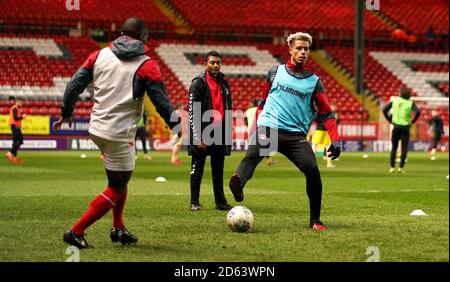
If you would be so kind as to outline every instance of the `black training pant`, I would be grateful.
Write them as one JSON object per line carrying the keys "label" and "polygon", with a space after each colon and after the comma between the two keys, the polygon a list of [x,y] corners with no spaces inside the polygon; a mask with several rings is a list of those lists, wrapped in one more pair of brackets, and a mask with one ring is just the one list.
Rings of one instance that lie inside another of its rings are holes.
{"label": "black training pant", "polygon": [[[146,131],[145,127],[138,127],[136,133],[136,141],[139,138],[141,140],[142,144],[142,146],[144,154],[147,154],[146,139],[147,132]],[[136,154],[137,152],[137,145],[135,148]]]}
{"label": "black training pant", "polygon": [[[258,127],[256,135],[254,133],[251,137],[250,144],[246,155],[239,165],[237,171],[240,176],[243,186],[252,177],[256,167],[267,154],[273,149],[284,155],[306,176],[306,190],[310,205],[310,221],[320,220],[322,193],[322,184],[319,170],[316,161],[315,155],[310,145],[306,140],[305,135],[301,133],[284,131],[271,129],[264,127]],[[277,146],[273,147],[273,142],[278,142]],[[267,141],[271,142],[269,145]]]}
{"label": "black training pant", "polygon": [[442,136],[441,132],[437,131],[433,133],[433,138],[431,147],[432,149],[436,149],[440,140]]}
{"label": "black training pant", "polygon": [[392,131],[392,135],[391,139],[392,143],[392,149],[390,155],[390,163],[391,167],[395,167],[395,162],[396,154],[398,147],[398,143],[401,139],[401,153],[400,168],[404,168],[405,162],[407,156],[409,139],[410,135],[410,126],[406,126],[396,125],[394,123],[394,127]]}
{"label": "black training pant", "polygon": [[216,145],[212,145],[202,152],[197,153],[192,155],[191,169],[190,180],[191,200],[191,204],[199,204],[200,188],[207,156],[210,155],[211,168],[215,201],[216,204],[226,204],[227,202],[224,194],[223,181],[224,162],[225,158],[223,146]]}
{"label": "black training pant", "polygon": [[13,141],[12,148],[10,152],[15,156],[17,156],[17,152],[22,144],[23,144],[23,136],[20,127],[13,125],[11,125],[11,129],[13,136]]}

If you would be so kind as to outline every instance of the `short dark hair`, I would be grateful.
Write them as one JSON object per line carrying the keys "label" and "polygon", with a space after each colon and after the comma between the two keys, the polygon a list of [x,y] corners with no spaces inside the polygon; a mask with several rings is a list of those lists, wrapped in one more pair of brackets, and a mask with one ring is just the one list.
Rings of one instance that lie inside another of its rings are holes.
{"label": "short dark hair", "polygon": [[9,96],[8,100],[11,101],[24,101],[24,98],[19,96]]}
{"label": "short dark hair", "polygon": [[212,50],[208,52],[204,55],[204,62],[207,62],[210,56],[219,57],[221,60],[222,58],[221,54],[218,51]]}
{"label": "short dark hair", "polygon": [[146,25],[145,21],[139,18],[134,17],[132,18],[128,18],[124,23],[122,30],[122,34],[132,37],[139,40],[141,36],[144,32],[148,32],[148,29]]}
{"label": "short dark hair", "polygon": [[411,91],[410,89],[406,87],[402,87],[400,90],[400,96],[405,99],[409,99],[411,96]]}

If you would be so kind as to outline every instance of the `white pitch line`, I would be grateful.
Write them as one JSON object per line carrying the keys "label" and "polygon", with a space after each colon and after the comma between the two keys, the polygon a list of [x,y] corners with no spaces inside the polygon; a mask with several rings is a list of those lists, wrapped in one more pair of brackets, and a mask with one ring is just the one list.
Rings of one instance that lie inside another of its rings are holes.
{"label": "white pitch line", "polygon": [[448,189],[436,188],[437,189],[432,189],[418,190],[410,189],[390,190],[377,190],[357,191],[349,191],[329,192],[324,192],[324,194],[330,194],[349,193],[396,193],[400,192],[400,193],[419,192],[435,192],[448,191]]}
{"label": "white pitch line", "polygon": [[[422,190],[405,189],[397,190],[379,190],[357,191],[343,191],[323,192],[323,194],[341,194],[358,193],[362,194],[379,193],[397,193],[426,192],[436,192],[449,191],[447,189],[436,188],[438,189]],[[14,195],[0,194],[0,197],[7,197],[11,196],[16,197],[31,197],[54,196],[91,196],[95,197],[97,194],[88,193],[82,194],[34,194],[18,195]],[[134,192],[136,193],[131,193],[130,196],[155,196],[159,195],[166,196],[186,196],[191,194],[188,192],[176,192],[170,193],[164,192],[142,193],[139,191]],[[268,191],[264,192],[254,192],[246,193],[246,195],[273,195],[280,194],[278,195],[295,194],[304,194],[304,191],[289,192],[275,191]],[[212,191],[211,193],[204,193],[207,195],[213,195]]]}

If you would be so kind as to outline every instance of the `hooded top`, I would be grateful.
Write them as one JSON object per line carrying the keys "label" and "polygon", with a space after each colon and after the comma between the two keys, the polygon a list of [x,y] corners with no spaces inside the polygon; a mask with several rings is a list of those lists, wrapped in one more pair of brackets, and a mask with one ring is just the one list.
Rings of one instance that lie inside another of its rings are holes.
{"label": "hooded top", "polygon": [[148,48],[140,41],[128,36],[121,36],[110,44],[110,48],[113,53],[121,60],[128,60],[140,56],[145,55],[146,52],[148,52]]}

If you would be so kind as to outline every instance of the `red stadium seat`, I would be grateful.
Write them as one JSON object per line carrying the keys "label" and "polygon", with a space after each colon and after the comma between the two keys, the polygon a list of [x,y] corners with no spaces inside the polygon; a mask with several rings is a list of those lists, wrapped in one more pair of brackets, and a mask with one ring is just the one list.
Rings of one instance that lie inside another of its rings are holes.
{"label": "red stadium seat", "polygon": [[[171,1],[180,12],[193,26],[197,30],[207,33],[214,33],[218,30],[225,32],[271,33],[281,33],[286,30],[309,30],[313,27],[324,34],[331,35],[334,33],[343,35],[348,34],[352,36],[354,28],[354,1],[335,1],[331,0],[300,2],[297,0],[287,0],[280,2],[276,2],[268,0],[262,1],[251,0],[247,1],[233,0],[224,1],[221,5],[208,5],[205,1],[199,0],[186,1],[184,0],[173,0]],[[373,32],[389,34],[389,27],[371,13],[365,12],[365,28],[370,35]],[[291,8],[301,5],[301,13],[298,13],[298,9]],[[208,10],[208,13],[197,13],[204,10]]]}
{"label": "red stadium seat", "polygon": [[65,5],[60,2],[51,0],[23,0],[19,1],[15,1],[13,6],[9,1],[0,1],[0,9],[2,12],[2,23],[10,25],[36,25],[53,26],[76,27],[80,24],[94,28],[104,27],[110,28],[112,23],[116,23],[117,28],[121,25],[125,19],[132,15],[145,19],[152,29],[160,29],[161,26],[170,25],[170,20],[154,5],[152,1],[132,1],[110,0],[91,0],[83,1],[80,8],[89,11],[84,13],[71,11],[67,10]]}

